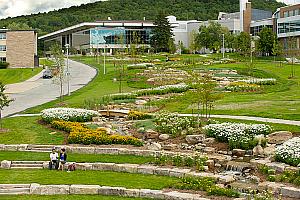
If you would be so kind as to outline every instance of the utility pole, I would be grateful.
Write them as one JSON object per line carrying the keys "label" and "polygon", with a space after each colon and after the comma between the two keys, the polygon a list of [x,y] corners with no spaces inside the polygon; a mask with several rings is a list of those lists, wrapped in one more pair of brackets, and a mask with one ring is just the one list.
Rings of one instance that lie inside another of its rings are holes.
{"label": "utility pole", "polygon": [[104,46],[104,70],[103,68],[104,72],[104,76],[106,73],[106,54],[105,56],[106,52],[106,43]]}
{"label": "utility pole", "polygon": [[70,45],[68,44],[65,45],[66,49],[67,63],[67,74],[68,88],[67,87],[68,96],[70,96],[70,78],[69,63],[69,49]]}
{"label": "utility pole", "polygon": [[225,57],[225,37],[224,33],[222,34],[223,40],[223,60]]}

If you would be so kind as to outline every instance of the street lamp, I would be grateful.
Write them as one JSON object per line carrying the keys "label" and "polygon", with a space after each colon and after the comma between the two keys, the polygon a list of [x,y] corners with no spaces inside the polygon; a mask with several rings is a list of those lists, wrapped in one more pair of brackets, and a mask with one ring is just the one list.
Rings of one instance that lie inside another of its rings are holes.
{"label": "street lamp", "polygon": [[65,45],[66,50],[67,62],[67,76],[68,86],[67,90],[68,92],[68,96],[70,96],[70,79],[69,64],[69,51],[70,45],[68,44]]}
{"label": "street lamp", "polygon": [[225,57],[225,34],[224,33],[222,34],[223,40],[223,60]]}
{"label": "street lamp", "polygon": [[106,54],[105,56],[106,52],[106,44],[104,44],[104,70],[103,68],[104,72],[103,70],[104,76],[106,73]]}

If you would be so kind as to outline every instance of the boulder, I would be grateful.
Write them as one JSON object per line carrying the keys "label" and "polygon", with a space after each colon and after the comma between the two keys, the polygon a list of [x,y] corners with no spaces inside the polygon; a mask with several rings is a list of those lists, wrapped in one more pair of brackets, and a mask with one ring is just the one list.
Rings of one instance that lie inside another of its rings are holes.
{"label": "boulder", "polygon": [[232,152],[233,157],[234,156],[241,157],[245,156],[246,151],[241,149],[233,149]]}
{"label": "boulder", "polygon": [[159,136],[159,134],[155,131],[151,129],[148,129],[146,132],[146,138],[149,139],[157,139]]}
{"label": "boulder", "polygon": [[159,139],[163,141],[167,140],[171,137],[167,134],[161,134],[160,136],[159,134]]}
{"label": "boulder", "polygon": [[213,144],[215,142],[215,138],[205,138],[203,142],[205,144]]}
{"label": "boulder", "polygon": [[167,145],[163,145],[162,149],[163,147],[164,150],[171,151],[177,148],[177,145],[175,144],[166,144]]}
{"label": "boulder", "polygon": [[148,150],[159,151],[163,148],[162,147],[160,144],[155,142],[150,142],[152,143],[148,143],[146,146]]}
{"label": "boulder", "polygon": [[282,196],[287,197],[298,199],[300,199],[300,188],[290,187],[283,187],[282,189],[281,187],[281,192]]}
{"label": "boulder", "polygon": [[260,146],[262,145],[257,145],[257,146],[253,148],[253,155],[256,156],[263,156],[264,155],[264,151],[262,147]]}
{"label": "boulder", "polygon": [[70,194],[87,194],[91,195],[98,194],[99,192],[100,186],[98,185],[71,185],[70,188]]}
{"label": "boulder", "polygon": [[201,135],[187,135],[185,139],[186,139],[187,143],[191,144],[195,144],[202,143],[204,141],[205,137],[202,133]]}
{"label": "boulder", "polygon": [[275,150],[276,150],[275,146],[277,145],[273,144],[269,146],[264,149],[264,155],[268,157],[270,156],[274,156],[275,154]]}
{"label": "boulder", "polygon": [[11,161],[4,160],[2,161],[1,162],[1,168],[6,169],[10,169],[11,167]]}
{"label": "boulder", "polygon": [[291,132],[287,131],[277,131],[279,132],[275,132],[269,135],[268,136],[268,143],[273,144],[281,144],[286,141],[292,138],[293,136]]}

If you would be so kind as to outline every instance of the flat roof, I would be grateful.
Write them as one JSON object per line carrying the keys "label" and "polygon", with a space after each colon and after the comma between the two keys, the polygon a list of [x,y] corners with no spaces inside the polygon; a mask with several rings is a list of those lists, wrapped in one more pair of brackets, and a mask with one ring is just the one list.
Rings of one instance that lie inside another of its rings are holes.
{"label": "flat roof", "polygon": [[70,34],[76,32],[82,31],[90,28],[101,27],[154,27],[155,25],[150,21],[113,21],[109,20],[107,21],[87,22],[82,23],[63,29],[47,34],[38,38],[39,40],[43,40],[52,39],[62,35],[65,35]]}

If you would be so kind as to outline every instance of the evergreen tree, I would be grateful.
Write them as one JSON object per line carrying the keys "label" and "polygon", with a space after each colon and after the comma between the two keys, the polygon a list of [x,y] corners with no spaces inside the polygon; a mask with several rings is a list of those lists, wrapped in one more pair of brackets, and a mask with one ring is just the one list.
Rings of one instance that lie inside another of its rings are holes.
{"label": "evergreen tree", "polygon": [[152,34],[153,32],[153,36],[151,38],[151,45],[155,50],[157,52],[169,52],[173,49],[170,49],[172,45],[170,45],[170,43],[174,43],[173,34],[171,30],[171,26],[168,20],[164,14],[163,13],[159,13],[154,22],[155,27],[154,28]]}

